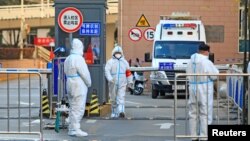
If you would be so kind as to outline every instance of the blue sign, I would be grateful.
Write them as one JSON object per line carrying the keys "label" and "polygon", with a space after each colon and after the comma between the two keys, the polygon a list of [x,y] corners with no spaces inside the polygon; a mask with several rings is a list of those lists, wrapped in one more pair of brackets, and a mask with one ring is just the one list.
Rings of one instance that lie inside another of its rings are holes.
{"label": "blue sign", "polygon": [[94,36],[98,36],[100,35],[101,27],[100,23],[96,22],[84,22],[81,27],[80,30],[80,35]]}
{"label": "blue sign", "polygon": [[172,62],[160,62],[159,65],[159,70],[174,70],[174,63]]}

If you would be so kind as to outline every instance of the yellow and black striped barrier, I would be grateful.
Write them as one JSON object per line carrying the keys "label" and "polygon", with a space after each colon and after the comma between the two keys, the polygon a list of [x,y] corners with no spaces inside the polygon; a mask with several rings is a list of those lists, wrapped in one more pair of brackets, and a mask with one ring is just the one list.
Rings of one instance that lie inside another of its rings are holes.
{"label": "yellow and black striped barrier", "polygon": [[100,110],[99,106],[98,97],[96,94],[92,94],[91,99],[90,105],[90,109],[88,110],[90,110],[89,114],[90,116],[93,115],[99,115],[100,114]]}
{"label": "yellow and black striped barrier", "polygon": [[45,88],[43,91],[42,100],[42,112],[43,116],[49,116],[50,113],[49,104],[47,93]]}

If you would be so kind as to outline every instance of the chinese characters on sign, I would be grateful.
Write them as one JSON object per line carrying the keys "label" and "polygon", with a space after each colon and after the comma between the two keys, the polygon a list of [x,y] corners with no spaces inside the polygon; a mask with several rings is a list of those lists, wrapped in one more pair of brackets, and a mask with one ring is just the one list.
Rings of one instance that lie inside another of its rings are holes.
{"label": "chinese characters on sign", "polygon": [[172,62],[160,62],[159,65],[159,70],[174,70],[174,63]]}
{"label": "chinese characters on sign", "polygon": [[91,23],[89,22],[85,23],[83,23],[80,29],[80,35],[93,35],[91,36],[95,35],[93,36],[98,36],[100,35],[100,31],[101,27],[100,28],[100,23],[92,22]]}
{"label": "chinese characters on sign", "polygon": [[68,33],[72,33],[78,31],[81,26],[83,22],[83,17],[81,11],[80,11],[77,9],[73,7],[69,7],[64,9],[59,13],[58,20],[58,24],[62,30]]}
{"label": "chinese characters on sign", "polygon": [[44,46],[50,46],[50,43],[55,42],[55,39],[53,38],[34,38],[34,43],[35,45]]}
{"label": "chinese characters on sign", "polygon": [[78,16],[74,15],[64,15],[63,20],[64,25],[68,25],[69,26],[74,25],[72,26],[78,25],[79,20],[78,22]]}

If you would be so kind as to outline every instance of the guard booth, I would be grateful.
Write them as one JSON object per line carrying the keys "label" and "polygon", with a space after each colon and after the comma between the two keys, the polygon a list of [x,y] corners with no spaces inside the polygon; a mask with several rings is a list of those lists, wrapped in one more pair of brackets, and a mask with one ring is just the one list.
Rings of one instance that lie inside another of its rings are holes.
{"label": "guard booth", "polygon": [[[92,85],[88,92],[87,103],[90,103],[92,93],[94,92],[98,97],[99,104],[101,104],[108,101],[107,85],[106,80],[104,74],[104,69],[106,61],[105,59],[106,53],[105,54],[106,42],[105,36],[106,32],[105,30],[106,16],[106,0],[59,0],[55,0],[55,49],[60,47],[64,47],[66,52],[64,56],[59,57],[66,57],[69,55],[71,46],[70,42],[71,42],[73,38],[78,38],[83,42],[84,46],[84,57],[88,66],[89,70],[91,74]],[[56,98],[58,94],[55,91],[59,93],[59,91],[55,90],[54,95]],[[54,84],[54,89],[57,89],[58,84]],[[82,14],[82,19],[80,18]]]}

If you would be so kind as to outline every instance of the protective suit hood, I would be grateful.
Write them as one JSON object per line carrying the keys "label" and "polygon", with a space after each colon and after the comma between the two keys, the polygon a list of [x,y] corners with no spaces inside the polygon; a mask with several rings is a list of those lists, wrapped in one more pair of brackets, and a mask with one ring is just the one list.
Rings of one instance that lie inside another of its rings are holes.
{"label": "protective suit hood", "polygon": [[74,54],[83,55],[83,53],[84,47],[82,42],[78,39],[74,38],[72,42],[72,45],[71,52],[69,53]]}
{"label": "protective suit hood", "polygon": [[192,55],[191,58],[191,62],[197,64],[201,63],[201,61],[202,63],[204,59],[208,59],[208,57],[204,55],[197,53],[196,53]]}
{"label": "protective suit hood", "polygon": [[124,54],[123,56],[123,51],[121,46],[115,46],[115,47],[112,51],[112,58],[116,52],[120,52],[123,58]]}

